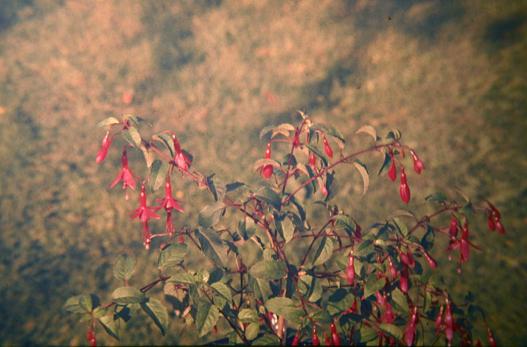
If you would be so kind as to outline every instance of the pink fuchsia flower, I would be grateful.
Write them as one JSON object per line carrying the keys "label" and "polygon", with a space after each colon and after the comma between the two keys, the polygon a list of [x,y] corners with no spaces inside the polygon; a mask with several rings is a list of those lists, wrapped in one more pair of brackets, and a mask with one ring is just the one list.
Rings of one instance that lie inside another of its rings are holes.
{"label": "pink fuchsia flower", "polygon": [[415,266],[415,261],[412,253],[409,249],[406,254],[402,252],[400,252],[400,256],[401,262],[407,265],[408,267],[413,269]]}
{"label": "pink fuchsia flower", "polygon": [[331,342],[332,342],[334,346],[339,346],[341,345],[341,341],[335,324],[334,322],[331,322],[330,326],[331,336],[332,337]]}
{"label": "pink fuchsia flower", "polygon": [[110,135],[110,131],[108,130],[105,135],[102,141],[101,146],[97,154],[96,159],[96,163],[98,164],[102,163],[105,159],[107,155],[109,148],[110,147],[112,142],[112,138]]}
{"label": "pink fuchsia flower", "polygon": [[409,288],[409,276],[408,267],[404,264],[403,263],[403,268],[400,274],[399,285],[400,288],[402,292],[407,293]]}
{"label": "pink fuchsia flower", "polygon": [[128,164],[128,160],[127,156],[126,147],[124,147],[123,150],[121,160],[121,168],[117,175],[110,185],[110,188],[114,188],[122,180],[122,188],[125,189],[130,188],[135,191],[136,183],[132,173],[129,168]]}
{"label": "pink fuchsia flower", "polygon": [[312,151],[311,153],[310,151],[308,161],[309,165],[313,168],[314,171],[316,168],[316,164],[317,160],[315,155]]}
{"label": "pink fuchsia flower", "polygon": [[452,214],[449,227],[449,231],[450,237],[454,239],[457,237],[458,229],[459,226],[458,221],[454,214]]}
{"label": "pink fuchsia flower", "polygon": [[454,322],[452,312],[451,305],[448,299],[446,301],[445,319],[444,317],[445,327],[445,333],[448,343],[449,347],[450,346],[453,338],[454,332]]}
{"label": "pink fuchsia flower", "polygon": [[436,269],[437,267],[437,262],[429,253],[424,250],[423,249],[423,253],[427,262],[431,269]]}
{"label": "pink fuchsia flower", "polygon": [[333,151],[326,137],[324,135],[323,140],[324,150],[326,154],[329,158],[333,158]]}
{"label": "pink fuchsia flower", "polygon": [[147,200],[145,184],[143,181],[141,188],[139,199],[140,206],[132,213],[131,218],[133,219],[138,218],[143,225],[143,235],[145,248],[149,249],[151,238],[151,234],[149,230],[148,223],[149,219],[158,219],[161,217],[154,212],[159,208],[151,207],[147,206]]}
{"label": "pink fuchsia flower", "polygon": [[164,208],[167,212],[169,212],[174,209],[180,212],[181,212],[185,211],[183,209],[177,200],[173,198],[170,178],[168,175],[166,180],[165,187],[165,195],[163,199],[158,199],[159,204],[160,202],[160,207]]}
{"label": "pink fuchsia flower", "polygon": [[187,171],[191,165],[191,161],[189,157],[184,153],[175,134],[172,134],[172,138],[175,152],[173,160],[175,164],[179,169],[183,171]]}
{"label": "pink fuchsia flower", "polygon": [[400,196],[402,201],[406,204],[408,204],[410,200],[411,196],[410,189],[407,181],[407,177],[405,172],[404,167],[401,167],[401,172],[400,185],[399,190],[400,188]]}
{"label": "pink fuchsia flower", "polygon": [[413,160],[413,164],[414,170],[417,174],[421,174],[421,173],[425,168],[424,164],[420,159],[415,152],[416,151],[411,150],[410,152]]}
{"label": "pink fuchsia flower", "polygon": [[346,268],[346,279],[349,285],[353,285],[354,283],[355,277],[354,258],[352,252],[350,252],[348,260],[348,264]]}

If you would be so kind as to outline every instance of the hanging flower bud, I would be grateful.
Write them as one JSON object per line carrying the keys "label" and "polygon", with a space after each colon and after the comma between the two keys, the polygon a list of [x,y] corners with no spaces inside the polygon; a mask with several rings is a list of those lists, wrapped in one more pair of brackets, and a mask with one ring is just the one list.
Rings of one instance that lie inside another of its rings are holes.
{"label": "hanging flower bud", "polygon": [[324,336],[325,346],[332,346],[332,341],[330,337],[325,333],[324,332]]}
{"label": "hanging flower bud", "polygon": [[437,267],[437,263],[435,259],[427,252],[424,249],[423,251],[424,255],[427,262],[431,269],[436,269]]}
{"label": "hanging flower bud", "polygon": [[293,140],[293,147],[295,148],[299,146],[300,146],[300,138],[299,140],[300,133],[298,128],[296,131],[295,129],[295,132]]}
{"label": "hanging flower bud", "polygon": [[300,341],[300,331],[301,330],[297,331],[292,341],[291,347],[292,346],[298,346]]}
{"label": "hanging flower bud", "polygon": [[189,169],[191,162],[190,158],[184,153],[177,138],[175,134],[172,134],[172,136],[174,147],[175,152],[174,156],[173,161],[179,169],[183,171],[187,171]]}
{"label": "hanging flower bud", "polygon": [[494,221],[494,214],[493,216],[492,212],[489,212],[487,220],[487,225],[490,231],[492,231],[496,230],[496,225]]}
{"label": "hanging flower bud", "polygon": [[449,301],[447,298],[446,302],[445,319],[445,333],[448,343],[450,346],[453,338],[454,330],[454,322],[452,314],[451,306]]}
{"label": "hanging flower bud", "polygon": [[403,166],[401,168],[400,189],[400,196],[402,201],[407,204],[409,203],[411,195],[409,186],[408,186],[406,174]]}
{"label": "hanging flower bud", "polygon": [[418,318],[417,307],[418,306],[413,306],[408,324],[407,325],[404,332],[404,340],[407,346],[412,346],[415,337],[417,318]]}
{"label": "hanging flower bud", "polygon": [[499,234],[505,234],[506,232],[506,231],[500,220],[496,220],[498,221],[495,221],[496,229],[497,230]]}
{"label": "hanging flower bud", "polygon": [[101,146],[97,154],[96,159],[96,163],[98,164],[102,163],[105,159],[107,155],[109,148],[111,145],[112,141],[112,137],[110,137],[110,131],[108,130],[105,135],[102,141]]}
{"label": "hanging flower bud", "polygon": [[414,170],[417,174],[421,174],[421,172],[425,169],[424,164],[419,158],[415,152],[416,151],[411,150],[410,152],[413,160],[413,164]]}
{"label": "hanging flower bud", "polygon": [[[110,185],[110,188],[114,188],[121,180],[123,182],[122,186],[123,190],[129,188],[135,191],[136,183],[134,177],[128,166],[128,162],[126,148],[124,146],[121,159],[121,168],[117,175]],[[128,200],[128,196],[127,197]]]}
{"label": "hanging flower bud", "polygon": [[395,314],[394,314],[392,305],[388,302],[386,302],[385,305],[385,310],[383,315],[381,318],[382,322],[384,323],[391,324],[394,322],[395,318]]}
{"label": "hanging flower bud", "polygon": [[312,152],[310,152],[309,155],[308,161],[310,166],[314,169],[316,169],[316,160],[317,162],[315,154]]}
{"label": "hanging flower bud", "polygon": [[324,150],[326,154],[329,158],[333,158],[333,151],[326,137],[324,136],[323,140]]}
{"label": "hanging flower bud", "polygon": [[487,333],[489,345],[491,347],[496,347],[497,345],[493,334],[491,329],[489,328],[487,328]]}
{"label": "hanging flower bud", "polygon": [[87,331],[86,338],[88,342],[91,347],[96,347],[97,345],[95,333],[95,331],[90,327],[91,328]]}
{"label": "hanging flower bud", "polygon": [[454,214],[452,214],[450,222],[449,231],[450,237],[455,239],[457,236],[458,230],[459,224],[458,226],[458,221]]}
{"label": "hanging flower bud", "polygon": [[482,347],[482,343],[480,339],[479,338],[476,340],[475,347]]}
{"label": "hanging flower bud", "polygon": [[400,288],[402,292],[406,293],[408,292],[409,284],[409,275],[407,266],[403,264],[403,268],[400,275],[399,284]]}
{"label": "hanging flower bud", "polygon": [[333,346],[340,346],[341,344],[340,336],[339,335],[336,326],[334,322],[333,321],[330,325],[331,334]]}
{"label": "hanging flower bud", "polygon": [[435,332],[438,336],[442,329],[443,313],[444,307],[440,305],[440,309],[435,321]]}
{"label": "hanging flower bud", "polygon": [[466,220],[462,229],[462,234],[460,242],[460,259],[461,263],[466,263],[469,259],[469,254],[470,250],[468,241],[469,235],[468,223]]}
{"label": "hanging flower bud", "polygon": [[391,181],[395,181],[397,177],[397,170],[394,156],[395,155],[391,154],[391,163],[388,172],[388,177],[389,177]]}
{"label": "hanging flower bud", "polygon": [[320,344],[319,338],[318,338],[316,326],[314,324],[312,331],[312,345],[315,346],[319,346]]}
{"label": "hanging flower bud", "polygon": [[412,253],[409,249],[406,254],[402,252],[400,252],[400,258],[402,262],[412,269],[415,267],[415,261]]}
{"label": "hanging flower bud", "polygon": [[348,264],[346,268],[346,279],[349,285],[354,285],[355,275],[354,260],[353,253],[351,250],[349,256],[348,260]]}
{"label": "hanging flower bud", "polygon": [[[267,164],[262,167],[261,172],[263,178],[268,179],[272,176],[273,172],[273,167],[271,164]],[[268,143],[267,146],[265,153],[265,159],[271,159],[271,143]]]}

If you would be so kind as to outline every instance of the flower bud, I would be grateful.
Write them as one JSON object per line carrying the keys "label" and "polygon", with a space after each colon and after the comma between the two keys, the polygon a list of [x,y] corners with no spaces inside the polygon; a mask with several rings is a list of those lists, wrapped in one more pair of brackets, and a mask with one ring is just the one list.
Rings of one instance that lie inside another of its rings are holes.
{"label": "flower bud", "polygon": [[348,264],[346,268],[346,279],[349,285],[353,285],[354,283],[355,277],[354,258],[352,254],[352,252],[350,252],[348,260]]}
{"label": "flower bud", "polygon": [[424,164],[420,159],[415,152],[416,151],[411,150],[410,152],[413,160],[413,164],[414,170],[417,174],[421,174],[421,172],[425,169]]}
{"label": "flower bud", "polygon": [[388,172],[388,177],[389,177],[391,181],[395,181],[397,176],[397,170],[394,156],[392,153],[391,158],[391,163]]}
{"label": "flower bud", "polygon": [[451,345],[452,339],[453,339],[454,329],[454,322],[450,303],[447,298],[445,316],[445,334],[449,345]]}
{"label": "flower bud", "polygon": [[403,265],[403,269],[401,272],[400,278],[399,281],[400,281],[399,285],[402,292],[407,293],[409,288],[409,276],[408,269],[406,265]]}
{"label": "flower bud", "polygon": [[324,136],[323,140],[324,150],[326,154],[329,158],[333,158],[333,151],[326,137]]}
{"label": "flower bud", "polygon": [[408,186],[406,175],[404,169],[405,168],[401,168],[401,172],[400,187],[399,186],[400,192],[400,196],[402,201],[407,204],[409,203],[411,196],[409,185]]}
{"label": "flower bud", "polygon": [[312,345],[314,346],[318,346],[320,345],[320,341],[317,334],[317,330],[315,325],[314,324],[312,331]]}
{"label": "flower bud", "polygon": [[435,259],[430,256],[429,252],[423,251],[425,258],[427,262],[431,269],[436,269],[437,267],[437,263]]}
{"label": "flower bud", "polygon": [[491,329],[489,328],[487,328],[487,333],[489,345],[491,347],[496,347],[497,345],[493,334]]}
{"label": "flower bud", "polygon": [[105,159],[107,155],[109,148],[111,145],[112,141],[112,137],[110,137],[110,131],[108,130],[105,135],[102,141],[101,146],[97,154],[96,159],[96,163],[98,164],[102,163]]}

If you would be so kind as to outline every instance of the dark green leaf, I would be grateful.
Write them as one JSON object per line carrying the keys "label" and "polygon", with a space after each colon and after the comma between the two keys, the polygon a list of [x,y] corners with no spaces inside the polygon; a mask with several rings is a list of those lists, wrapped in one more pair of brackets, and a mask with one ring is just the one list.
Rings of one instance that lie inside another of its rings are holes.
{"label": "dark green leaf", "polygon": [[[326,156],[316,147],[310,144],[307,144],[308,149],[312,152],[323,161],[324,166],[328,166],[328,162]],[[308,168],[309,170],[309,167]]]}
{"label": "dark green leaf", "polygon": [[222,212],[225,207],[225,203],[218,201],[211,205],[205,206],[199,213],[198,217],[198,221],[199,225],[206,229],[217,224],[221,218]]}
{"label": "dark green leaf", "polygon": [[165,306],[158,300],[154,298],[149,298],[148,301],[141,304],[142,308],[154,322],[158,327],[163,335],[165,335],[168,325],[169,319],[168,312]]}
{"label": "dark green leaf", "polygon": [[282,278],[286,275],[287,269],[286,265],[281,261],[265,260],[261,260],[252,266],[250,270],[250,274],[255,277],[260,279],[267,280],[276,280]]}
{"label": "dark green leaf", "polygon": [[153,190],[157,190],[158,189],[164,184],[168,170],[169,167],[167,163],[163,161],[156,159],[153,163],[151,167],[150,180],[151,186]]}
{"label": "dark green leaf", "polygon": [[267,345],[274,346],[278,346],[280,345],[280,341],[278,337],[276,335],[272,334],[266,333],[254,341],[253,344],[255,346],[263,346]]}
{"label": "dark green leaf", "polygon": [[205,233],[202,232],[198,229],[196,229],[195,232],[203,252],[214,264],[222,267],[224,266],[222,261],[216,250],[211,243],[211,242]]}
{"label": "dark green leaf", "polygon": [[114,277],[119,280],[126,281],[130,279],[135,271],[136,261],[134,257],[126,254],[123,254],[118,256],[115,262],[113,267],[113,271]]}
{"label": "dark green leaf", "polygon": [[323,264],[330,259],[333,254],[334,245],[332,239],[324,236],[325,237],[320,238],[316,240],[313,246],[313,253],[309,257],[309,262],[314,266],[322,265]]}
{"label": "dark green leaf", "polygon": [[228,286],[221,282],[216,282],[211,285],[212,288],[218,293],[229,303],[232,301],[232,296],[231,291]]}
{"label": "dark green leaf", "polygon": [[233,182],[226,185],[226,191],[229,192],[233,191],[245,185],[245,183],[240,182],[236,181],[238,182]]}
{"label": "dark green leaf", "polygon": [[298,324],[300,323],[305,313],[302,308],[296,307],[293,300],[289,298],[281,297],[276,297],[268,300],[265,304],[266,308],[270,311],[280,316],[284,316],[287,321]]}
{"label": "dark green leaf", "polygon": [[382,323],[379,327],[385,332],[389,334],[397,339],[401,339],[403,335],[401,327],[395,326],[397,325]]}
{"label": "dark green leaf", "polygon": [[385,279],[383,278],[377,279],[375,275],[368,277],[368,279],[365,285],[364,292],[364,297],[366,298],[373,294],[384,287],[385,283]]}
{"label": "dark green leaf", "polygon": [[85,295],[78,295],[76,296],[70,297],[66,302],[63,307],[65,310],[74,313],[80,313],[80,314],[89,312],[91,311],[87,311],[84,307],[80,305],[80,301],[82,297],[87,296]]}
{"label": "dark green leaf", "polygon": [[258,314],[255,309],[243,308],[238,314],[238,319],[243,323],[247,323],[258,322],[259,318]]}
{"label": "dark green leaf", "polygon": [[448,198],[445,194],[441,192],[438,192],[427,196],[425,199],[428,201],[442,203],[447,201],[448,199]]}
{"label": "dark green leaf", "polygon": [[391,293],[392,299],[397,305],[397,306],[405,312],[409,312],[408,303],[406,297],[399,288],[395,288]]}
{"label": "dark green leaf", "polygon": [[98,320],[106,332],[108,334],[112,337],[118,340],[120,339],[118,333],[117,325],[112,313],[112,315],[104,316],[99,318]]}
{"label": "dark green leaf", "polygon": [[384,161],[380,169],[379,168],[378,175],[379,175],[390,165],[391,161],[391,156],[387,153],[385,151],[384,156]]}
{"label": "dark green leaf", "polygon": [[394,222],[396,226],[404,237],[408,236],[408,228],[404,222],[403,222],[398,218],[393,218]]}
{"label": "dark green leaf", "polygon": [[213,327],[217,322],[219,318],[219,311],[217,307],[208,302],[201,301],[199,305],[197,310],[196,321],[196,326],[198,330],[199,337],[206,335]]}
{"label": "dark green leaf", "polygon": [[170,152],[171,157],[174,157],[175,153],[175,151],[173,141],[170,135],[165,133],[160,133],[162,134],[157,134],[152,137],[152,139],[157,141],[163,143]]}
{"label": "dark green leaf", "polygon": [[245,331],[245,335],[248,340],[252,340],[256,338],[257,337],[260,330],[260,325],[256,322],[252,322],[246,327]]}
{"label": "dark green leaf", "polygon": [[218,195],[213,179],[214,174],[207,176],[206,179],[207,184],[211,193],[212,194],[215,201],[218,201]]}
{"label": "dark green leaf", "polygon": [[264,187],[257,195],[257,198],[259,198],[263,200],[272,206],[276,209],[279,210],[281,205],[281,199],[280,197],[275,191],[268,187]]}

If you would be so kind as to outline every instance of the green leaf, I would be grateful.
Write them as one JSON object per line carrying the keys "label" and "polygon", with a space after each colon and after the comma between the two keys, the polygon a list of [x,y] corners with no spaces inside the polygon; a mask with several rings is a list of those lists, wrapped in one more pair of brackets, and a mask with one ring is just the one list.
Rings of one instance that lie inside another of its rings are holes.
{"label": "green leaf", "polygon": [[146,312],[158,327],[163,335],[165,335],[168,325],[169,319],[168,312],[165,306],[158,300],[154,298],[149,298],[148,301],[141,304],[142,309]]}
{"label": "green leaf", "polygon": [[150,149],[145,146],[145,145],[141,143],[140,146],[140,148],[143,154],[146,164],[148,168],[151,168],[152,165],[154,160],[154,155],[150,150]]}
{"label": "green leaf", "polygon": [[127,132],[135,145],[139,148],[142,142],[141,136],[137,129],[135,127],[131,126],[132,127],[129,127]]}
{"label": "green leaf", "polygon": [[156,159],[151,166],[150,177],[151,186],[154,191],[159,189],[165,182],[169,166],[166,162]]}
{"label": "green leaf", "polygon": [[172,158],[173,156],[174,158],[175,152],[173,141],[170,135],[165,133],[160,133],[162,134],[157,134],[153,136],[152,135],[152,139],[162,143],[169,149]]}
{"label": "green leaf", "polygon": [[269,297],[272,295],[272,291],[268,281],[250,276],[249,279],[250,277],[249,283],[252,290],[255,294],[255,296],[264,301]]}
{"label": "green leaf", "polygon": [[218,293],[229,303],[232,301],[232,296],[231,291],[228,286],[221,282],[216,282],[211,285],[212,288]]}
{"label": "green leaf", "polygon": [[365,125],[361,127],[356,131],[356,134],[363,133],[369,135],[373,138],[374,141],[377,141],[377,136],[376,131],[374,127],[370,125]]}
{"label": "green leaf", "polygon": [[123,254],[118,256],[115,262],[113,267],[113,271],[114,277],[119,280],[126,281],[130,279],[135,271],[136,259],[132,256],[125,254]]}
{"label": "green leaf", "polygon": [[120,122],[117,118],[113,117],[109,117],[101,121],[97,124],[98,127],[113,126],[111,125],[119,124]]}
{"label": "green leaf", "polygon": [[379,175],[390,165],[391,161],[391,157],[386,151],[384,154],[384,161],[380,169],[379,168],[378,175]]}
{"label": "green leaf", "polygon": [[272,206],[276,209],[279,210],[281,205],[281,199],[280,197],[275,191],[268,187],[264,187],[257,195],[257,198],[259,198],[263,200]]}
{"label": "green leaf", "polygon": [[161,250],[158,260],[158,268],[164,271],[172,267],[177,266],[181,262],[188,251],[188,246],[185,244],[170,244],[165,248]]}
{"label": "green leaf", "polygon": [[118,333],[118,328],[115,320],[114,319],[114,315],[112,314],[113,315],[104,316],[99,318],[98,320],[106,332],[106,333],[117,340],[120,340]]}
{"label": "green leaf", "polygon": [[286,320],[293,323],[300,324],[305,313],[302,308],[296,306],[293,300],[289,298],[283,297],[276,297],[268,300],[265,304],[266,308],[270,311],[274,313],[279,316],[283,316]]}
{"label": "green leaf", "polygon": [[409,310],[408,303],[406,297],[399,288],[395,288],[391,293],[392,299],[396,304],[399,308],[406,312],[410,311]]}
{"label": "green leaf", "polygon": [[385,285],[385,279],[383,278],[377,279],[375,275],[368,277],[367,281],[364,288],[364,298],[368,298],[368,297],[384,287]]}
{"label": "green leaf", "polygon": [[226,185],[226,191],[229,192],[233,191],[245,185],[245,183],[236,181],[237,182],[233,182]]}
{"label": "green leaf", "polygon": [[80,313],[78,314],[87,313],[91,311],[91,310],[87,311],[84,307],[80,305],[81,298],[86,296],[88,295],[78,295],[76,296],[70,297],[66,302],[63,307],[66,311],[74,313]]}
{"label": "green leaf", "polygon": [[86,295],[81,295],[79,299],[79,305],[87,312],[92,312],[94,308],[98,306],[99,302],[99,301],[98,297],[93,294],[90,294]]}
{"label": "green leaf", "polygon": [[408,236],[408,228],[404,222],[403,222],[398,218],[393,218],[394,222],[396,226],[402,234],[404,237]]}
{"label": "green leaf", "polygon": [[292,125],[288,123],[283,123],[277,126],[272,129],[272,133],[271,138],[275,137],[277,134],[281,134],[287,137],[289,136],[289,132],[295,131],[295,127]]}
{"label": "green leaf", "polygon": [[252,322],[246,327],[245,332],[245,336],[248,340],[252,340],[256,338],[257,337],[260,330],[260,326],[259,323],[255,322]]}
{"label": "green leaf", "polygon": [[196,326],[198,330],[199,337],[206,335],[213,327],[217,322],[219,318],[219,311],[217,307],[208,302],[201,301],[198,306],[196,318]]}
{"label": "green leaf", "polygon": [[217,252],[207,237],[206,234],[202,233],[199,229],[196,229],[195,232],[196,235],[200,244],[200,246],[203,252],[214,264],[222,267],[224,266],[222,261]]}
{"label": "green leaf", "polygon": [[196,281],[195,277],[188,273],[183,271],[180,271],[176,273],[171,275],[171,276],[167,281],[167,282],[176,283],[188,284],[192,284],[196,283]]}
{"label": "green leaf", "polygon": [[256,278],[267,280],[276,280],[282,278],[286,275],[287,271],[286,265],[281,261],[267,260],[261,260],[252,266],[250,270],[250,274]]}
{"label": "green leaf", "polygon": [[288,243],[292,239],[294,235],[295,227],[291,220],[289,218],[285,218],[282,222],[282,231],[285,243]]}
{"label": "green leaf", "polygon": [[436,193],[429,195],[425,198],[428,201],[442,203],[447,201],[448,199],[448,198],[444,193],[440,192],[436,192]]}
{"label": "green leaf", "polygon": [[280,342],[279,338],[275,335],[274,334],[266,333],[254,341],[253,340],[253,345],[256,346],[263,346],[267,345],[274,346],[279,346]]}
{"label": "green leaf", "polygon": [[205,229],[215,225],[219,222],[222,212],[225,207],[225,203],[218,201],[210,205],[205,206],[199,213],[198,218],[198,224]]}
{"label": "green leaf", "polygon": [[258,322],[259,318],[258,314],[255,309],[245,308],[238,313],[238,319],[243,323],[247,323]]}
{"label": "green leaf", "polygon": [[145,295],[139,290],[133,287],[120,287],[115,290],[112,294],[112,299],[115,303],[123,305],[133,304],[137,304],[142,303],[145,299]]}
{"label": "green leaf", "polygon": [[333,254],[334,245],[332,239],[328,237],[324,236],[324,237],[317,239],[314,244],[313,247],[314,252],[312,257],[310,257],[311,261],[310,262],[315,266],[321,265],[330,259]]}
{"label": "green leaf", "polygon": [[369,175],[366,166],[362,163],[360,161],[356,160],[353,164],[362,177],[363,183],[363,190],[362,195],[363,195],[367,192],[369,185]]}
{"label": "green leaf", "polygon": [[397,339],[401,339],[403,335],[401,327],[395,326],[397,325],[383,323],[378,326],[385,332],[391,335]]}
{"label": "green leaf", "polygon": [[386,137],[387,137],[387,139],[399,140],[401,137],[402,136],[400,131],[397,129],[393,129],[389,131]]}
{"label": "green leaf", "polygon": [[272,131],[275,127],[274,125],[270,125],[265,127],[260,131],[259,138],[262,139],[268,133]]}

